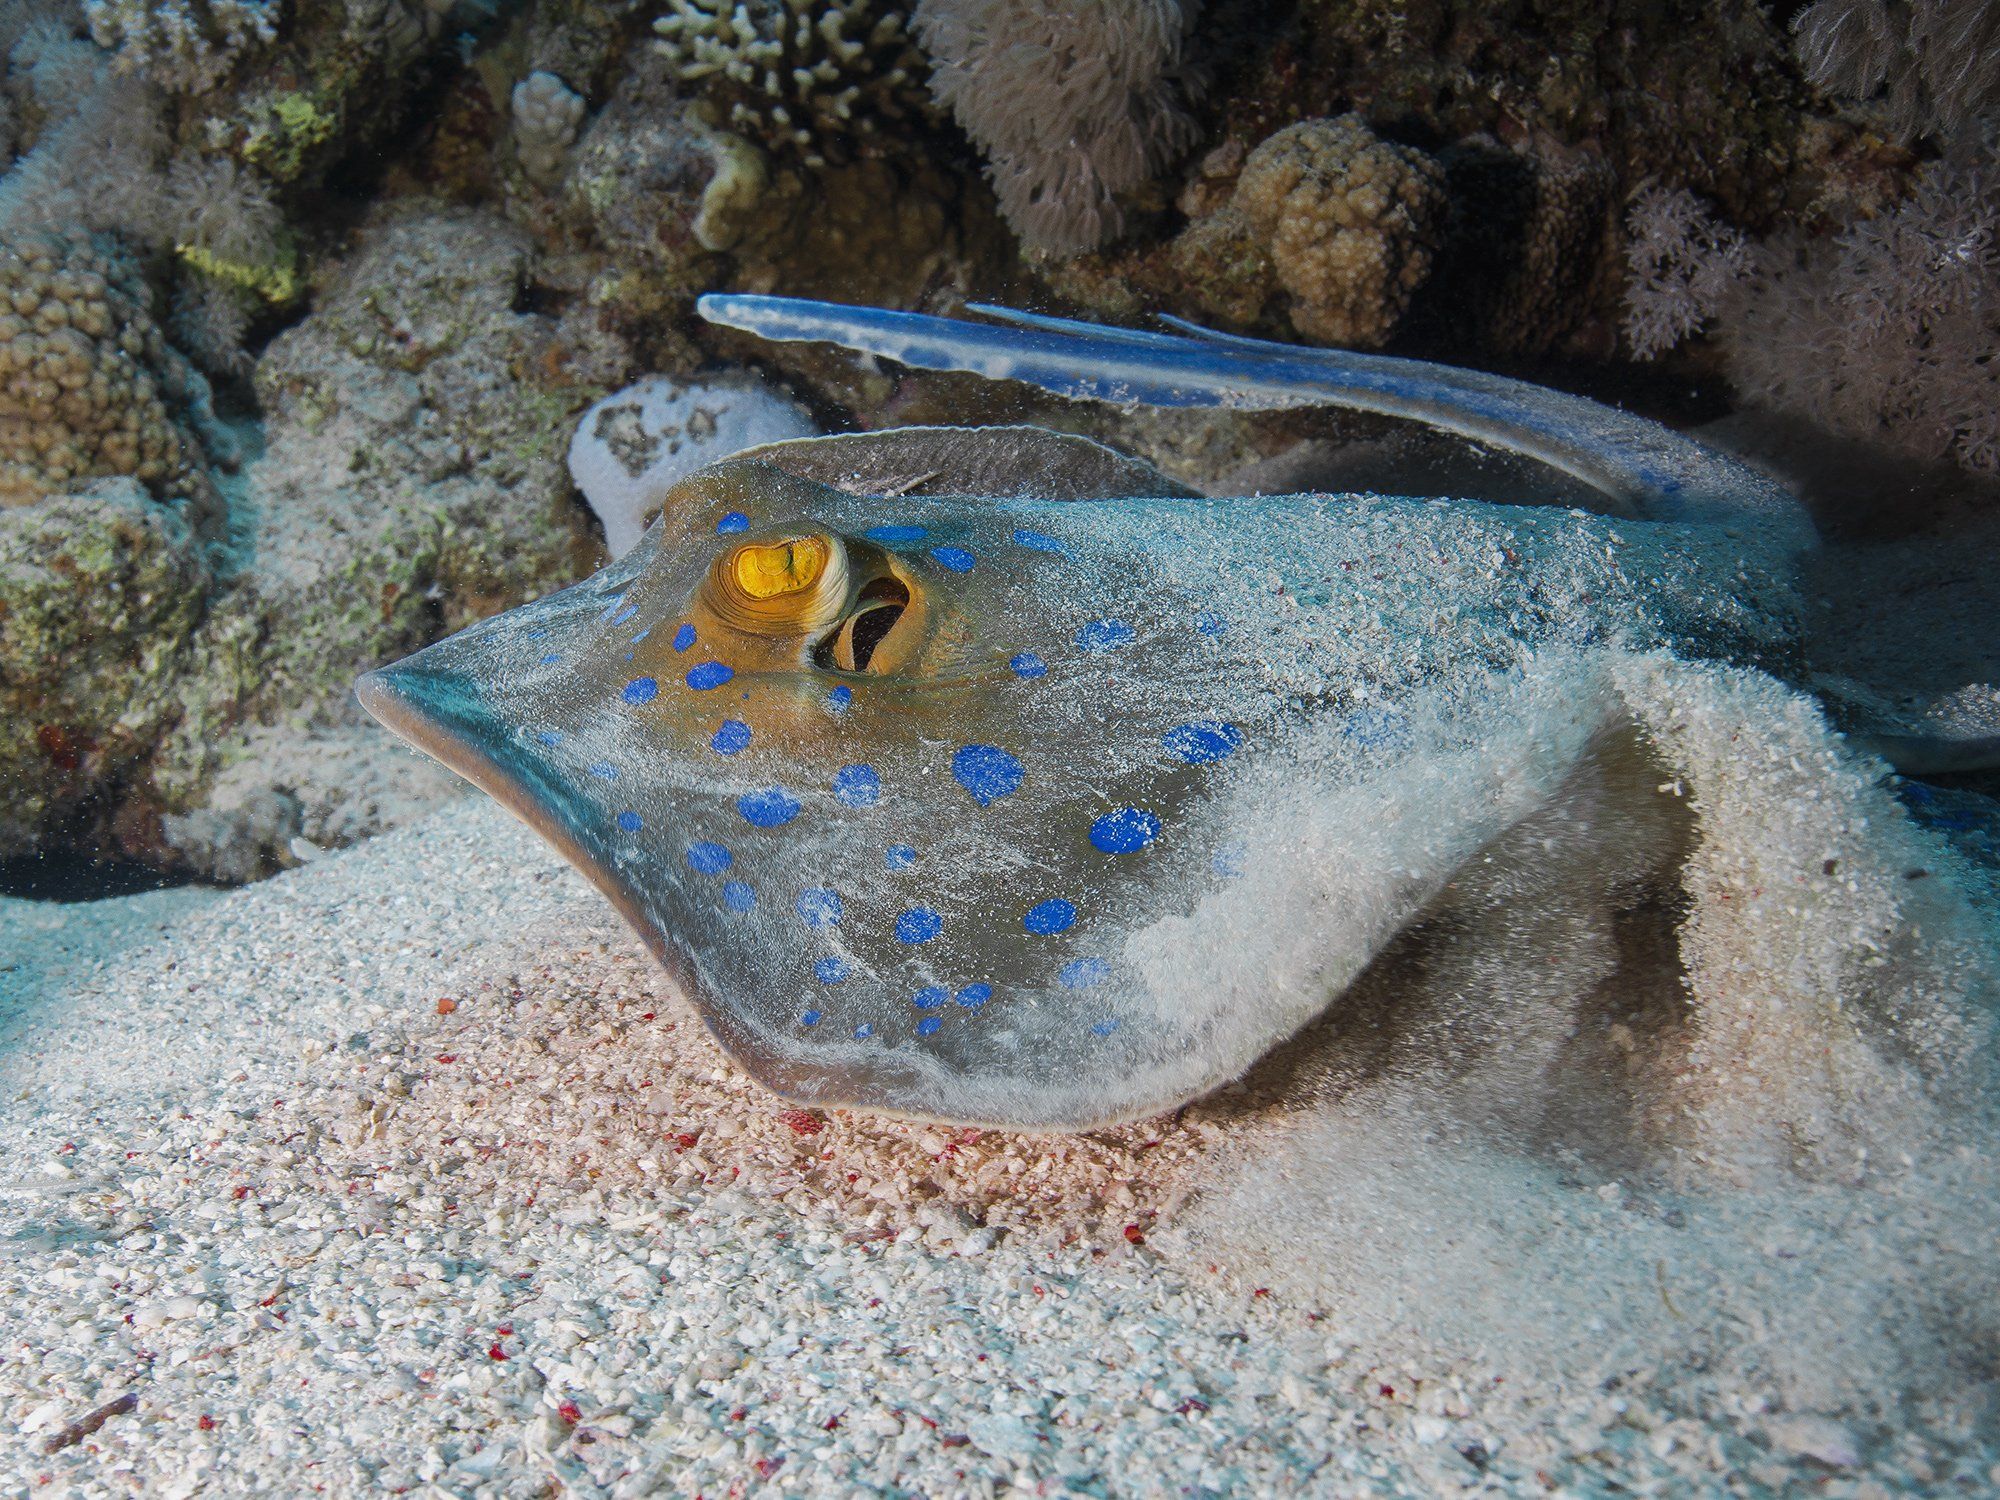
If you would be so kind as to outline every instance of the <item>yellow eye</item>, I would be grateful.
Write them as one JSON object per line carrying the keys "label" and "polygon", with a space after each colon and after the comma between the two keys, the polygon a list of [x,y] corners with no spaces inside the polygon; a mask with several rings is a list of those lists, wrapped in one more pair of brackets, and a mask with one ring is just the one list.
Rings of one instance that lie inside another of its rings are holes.
{"label": "yellow eye", "polygon": [[768,635],[783,635],[818,629],[837,618],[847,606],[850,584],[847,551],[836,537],[809,535],[744,543],[714,560],[706,593],[711,606],[724,621],[740,629]]}
{"label": "yellow eye", "polygon": [[743,593],[754,599],[770,599],[808,589],[823,573],[829,549],[824,541],[815,537],[764,544],[749,544],[737,550],[733,564],[736,581]]}

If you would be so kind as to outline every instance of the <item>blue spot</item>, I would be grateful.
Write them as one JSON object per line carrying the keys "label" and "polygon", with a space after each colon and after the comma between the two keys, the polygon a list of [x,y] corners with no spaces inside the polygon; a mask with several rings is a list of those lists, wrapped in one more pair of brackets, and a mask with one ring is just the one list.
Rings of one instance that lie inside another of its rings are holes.
{"label": "blue spot", "polygon": [[992,994],[992,985],[981,982],[962,987],[954,998],[961,1007],[968,1009],[977,1009],[989,1000]]}
{"label": "blue spot", "polygon": [[631,639],[629,643],[634,646],[643,642],[650,636],[652,628],[650,626],[633,637]]}
{"label": "blue spot", "polygon": [[543,655],[539,660],[539,664],[545,666],[557,664],[561,661],[561,657],[559,653],[552,652]]}
{"label": "blue spot", "polygon": [[1029,933],[1039,935],[1055,935],[1067,930],[1074,923],[1077,908],[1070,902],[1060,898],[1050,898],[1030,909],[1023,917],[1023,926]]}
{"label": "blue spot", "polygon": [[850,807],[862,807],[873,806],[879,801],[881,786],[878,774],[869,764],[856,764],[843,767],[833,777],[832,788],[839,801]]}
{"label": "blue spot", "polygon": [[657,696],[658,688],[656,680],[651,677],[640,677],[629,682],[623,690],[621,695],[624,702],[633,705],[643,704],[651,701]]}
{"label": "blue spot", "polygon": [[897,844],[889,847],[885,852],[885,867],[892,871],[906,870],[913,867],[917,860],[917,853],[912,846]]}
{"label": "blue spot", "polygon": [[1216,875],[1233,878],[1241,876],[1243,872],[1244,851],[1240,846],[1230,845],[1218,849],[1211,858],[1211,868]]}
{"label": "blue spot", "polygon": [[552,747],[560,743],[562,736],[558,732],[544,729],[536,732],[535,737],[538,742],[544,746]]}
{"label": "blue spot", "polygon": [[1010,659],[1010,666],[1018,677],[1030,680],[1044,676],[1048,670],[1045,662],[1034,652],[1021,652]]}
{"label": "blue spot", "polygon": [[632,810],[625,810],[618,814],[615,821],[618,828],[627,833],[639,832],[643,826],[641,816]]}
{"label": "blue spot", "polygon": [[685,652],[696,641],[696,631],[694,625],[687,623],[682,623],[678,628],[672,640],[672,647],[677,652]]}
{"label": "blue spot", "polygon": [[1005,750],[990,745],[965,745],[955,752],[951,767],[953,776],[972,796],[979,805],[984,807],[1016,790],[1023,779],[1023,769],[1019,761]]}
{"label": "blue spot", "polygon": [[966,549],[948,546],[931,549],[930,556],[943,567],[955,573],[968,573],[975,567],[975,556]]}
{"label": "blue spot", "polygon": [[1114,1018],[1108,1018],[1094,1023],[1090,1029],[1093,1034],[1101,1037],[1111,1035],[1118,1027],[1118,1021]]}
{"label": "blue spot", "polygon": [[711,661],[702,663],[688,671],[685,679],[689,687],[698,691],[712,690],[728,682],[734,677],[733,669],[723,663]]}
{"label": "blue spot", "polygon": [[837,984],[846,980],[851,974],[851,967],[846,959],[838,955],[828,955],[817,960],[814,966],[814,976],[818,981],[828,984]]}
{"label": "blue spot", "polygon": [[733,857],[729,849],[718,843],[707,841],[699,841],[689,846],[686,855],[687,864],[699,874],[714,875],[727,871],[733,863]]}
{"label": "blue spot", "polygon": [[723,535],[740,533],[748,529],[749,522],[747,516],[739,511],[731,511],[724,514],[716,523],[716,533]]}
{"label": "blue spot", "polygon": [[908,945],[918,945],[935,939],[942,931],[942,918],[934,911],[923,908],[913,908],[900,913],[895,924],[895,935],[898,941]]}
{"label": "blue spot", "polygon": [[1110,975],[1110,965],[1106,960],[1099,958],[1082,958],[1068,963],[1058,973],[1058,982],[1066,988],[1075,989],[1090,988],[1100,983]]}
{"label": "blue spot", "polygon": [[1126,807],[1101,816],[1093,823],[1090,833],[1090,842],[1101,851],[1110,854],[1125,854],[1139,851],[1155,840],[1162,827],[1157,815],[1141,809]]}
{"label": "blue spot", "polygon": [[595,777],[609,781],[617,779],[617,769],[608,762],[600,761],[592,764],[588,767],[589,774]]}
{"label": "blue spot", "polygon": [[943,1024],[941,1018],[934,1016],[929,1016],[920,1020],[915,1029],[918,1036],[928,1036],[940,1029]]}
{"label": "blue spot", "polygon": [[947,987],[937,985],[922,987],[913,997],[912,1004],[919,1010],[933,1010],[942,1006],[950,996]]}
{"label": "blue spot", "polygon": [[638,606],[635,604],[627,606],[611,617],[608,623],[613,626],[622,625],[634,617],[638,611]]}
{"label": "blue spot", "polygon": [[853,1033],[854,1038],[865,1040],[873,1035],[873,1029],[872,1024],[864,1022],[856,1026]]}
{"label": "blue spot", "polygon": [[527,632],[525,638],[531,640],[538,640],[546,638],[551,632],[548,628],[542,628]]}
{"label": "blue spot", "polygon": [[1204,636],[1214,638],[1221,636],[1228,628],[1227,622],[1217,615],[1205,611],[1196,613],[1193,622],[1197,631]]}
{"label": "blue spot", "polygon": [[740,815],[753,826],[768,828],[780,826],[789,822],[799,814],[800,803],[781,787],[773,787],[739,797],[737,804]]}
{"label": "blue spot", "polygon": [[795,903],[795,908],[802,921],[810,928],[821,929],[837,925],[842,918],[843,904],[839,895],[834,889],[821,887],[802,890]]}
{"label": "blue spot", "polygon": [[1017,529],[1011,534],[1014,543],[1023,547],[1042,552],[1064,555],[1067,550],[1064,544],[1058,539],[1041,532],[1025,529]]}
{"label": "blue spot", "polygon": [[729,719],[724,721],[711,738],[711,746],[719,755],[733,755],[748,747],[753,736],[748,725],[739,720]]}
{"label": "blue spot", "polygon": [[1136,637],[1132,628],[1121,621],[1109,618],[1089,622],[1078,629],[1075,640],[1079,650],[1089,653],[1109,652],[1129,644]]}
{"label": "blue spot", "polygon": [[826,702],[828,710],[836,714],[845,712],[851,703],[853,696],[852,688],[844,684],[839,684],[829,690]]}
{"label": "blue spot", "polygon": [[623,602],[623,594],[616,594],[609,598],[600,616],[600,621],[608,621],[612,615],[616,613]]}
{"label": "blue spot", "polygon": [[816,1009],[810,1009],[802,1013],[800,1018],[801,1024],[809,1027],[816,1026],[823,1018],[823,1013]]}
{"label": "blue spot", "polygon": [[722,898],[726,907],[735,912],[748,912],[754,908],[756,899],[754,892],[749,885],[739,880],[726,881],[722,889]]}
{"label": "blue spot", "polygon": [[1242,738],[1240,730],[1229,724],[1212,720],[1200,720],[1178,726],[1162,735],[1162,742],[1167,750],[1188,764],[1207,764],[1224,759],[1238,749]]}
{"label": "blue spot", "polygon": [[863,535],[869,540],[888,545],[911,543],[922,540],[928,533],[925,527],[913,525],[881,525],[866,530]]}

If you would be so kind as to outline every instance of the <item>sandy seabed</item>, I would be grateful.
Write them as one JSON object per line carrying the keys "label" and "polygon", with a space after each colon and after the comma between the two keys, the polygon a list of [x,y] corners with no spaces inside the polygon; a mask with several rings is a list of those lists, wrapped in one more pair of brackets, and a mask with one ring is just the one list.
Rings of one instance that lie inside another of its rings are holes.
{"label": "sandy seabed", "polygon": [[[1160,1120],[1072,1137],[970,1131],[787,1106],[731,1066],[599,896],[495,806],[467,798],[411,827],[240,891],[170,891],[73,907],[0,900],[0,1424],[0,1494],[816,1495],[1977,1494],[2000,1486],[1978,1372],[1943,1364],[1916,1377],[1929,1395],[1812,1408],[1701,1341],[1623,1338],[1633,1324],[1693,1322],[1700,1285],[1645,1237],[1675,1233],[1675,1211],[1612,1180],[1428,1169],[1421,1203],[1396,1199],[1396,1146],[1378,1143],[1354,1181],[1384,1188],[1334,1250],[1377,1261],[1346,1278],[1262,1276],[1269,1254],[1232,1261],[1212,1215],[1239,1187],[1242,1139],[1282,1140],[1287,1104],[1226,1094]],[[1547,1317],[1426,1321],[1412,1286],[1434,1299],[1603,1298]],[[1752,1260],[1790,1263],[1813,1238],[1778,1207],[1728,1242]],[[1730,1305],[1743,1345],[1784,1335],[1786,1318]],[[1769,1295],[1812,1299],[1811,1256]],[[1399,1128],[1384,1114],[1352,1127],[1350,1143]],[[1540,1242],[1550,1265],[1491,1263]],[[1595,1275],[1592,1254],[1619,1256],[1630,1276]],[[1468,1218],[1508,1233],[1456,1233],[1455,1204]]]}

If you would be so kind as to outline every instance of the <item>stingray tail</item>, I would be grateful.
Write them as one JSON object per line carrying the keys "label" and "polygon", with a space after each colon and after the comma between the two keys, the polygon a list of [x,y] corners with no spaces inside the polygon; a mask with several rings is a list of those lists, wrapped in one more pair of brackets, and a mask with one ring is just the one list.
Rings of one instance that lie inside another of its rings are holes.
{"label": "stingray tail", "polygon": [[1419,421],[1467,438],[1525,454],[1586,482],[1628,515],[1648,520],[1753,526],[1782,544],[1808,546],[1813,536],[1803,511],[1781,487],[1738,461],[1631,413],[1523,381],[1409,359],[1287,345],[1213,332],[1176,319],[1176,334],[1116,328],[975,304],[969,310],[1000,321],[982,323],[876,308],[752,294],[708,294],[697,303],[705,319],[777,341],[826,341],[916,367],[1025,382],[1065,397],[1150,406],[1261,409],[1332,405]]}

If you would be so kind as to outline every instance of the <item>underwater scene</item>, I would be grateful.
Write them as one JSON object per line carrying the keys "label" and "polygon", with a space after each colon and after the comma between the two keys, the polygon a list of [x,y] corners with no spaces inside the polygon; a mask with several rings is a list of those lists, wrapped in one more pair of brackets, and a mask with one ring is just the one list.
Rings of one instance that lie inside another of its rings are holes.
{"label": "underwater scene", "polygon": [[0,1496],[844,1497],[1891,1497],[2000,1495],[2000,0],[0,0]]}

